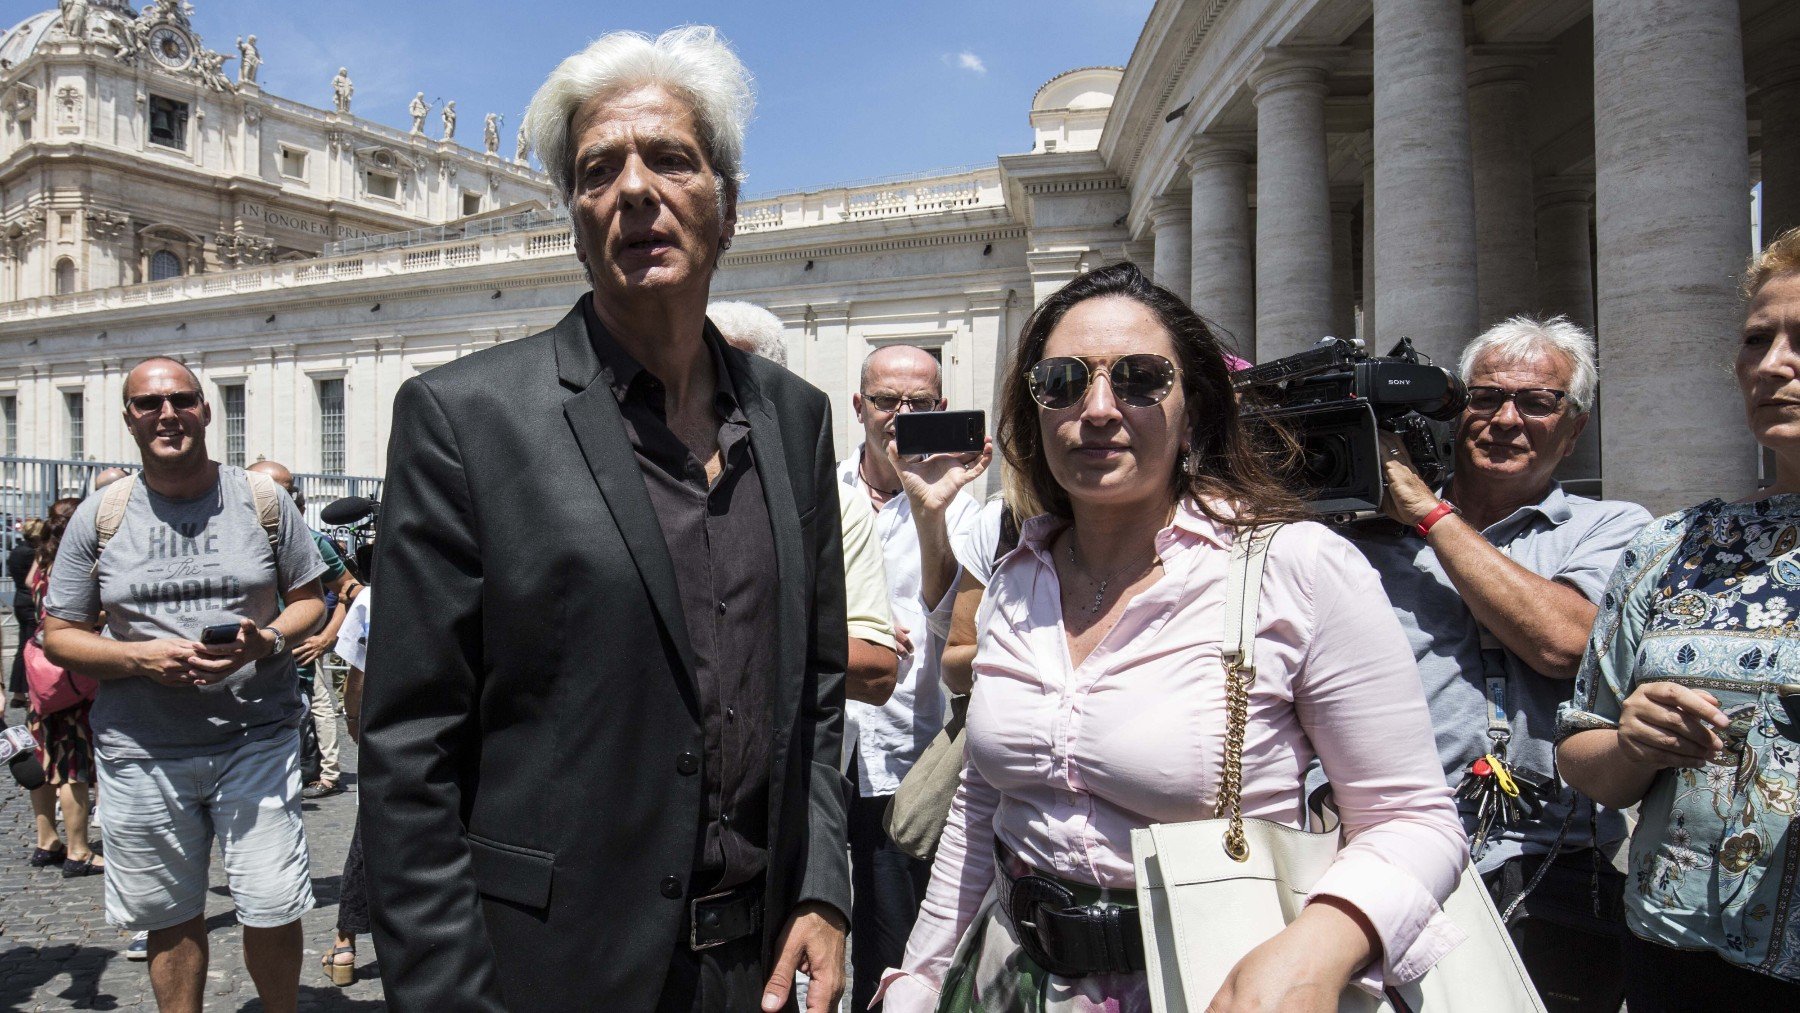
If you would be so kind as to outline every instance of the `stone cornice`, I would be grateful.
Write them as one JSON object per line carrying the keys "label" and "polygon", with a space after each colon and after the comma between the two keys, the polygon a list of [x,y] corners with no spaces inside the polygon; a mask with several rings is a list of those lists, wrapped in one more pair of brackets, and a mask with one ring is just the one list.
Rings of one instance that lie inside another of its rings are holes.
{"label": "stone cornice", "polygon": [[1021,225],[1006,225],[987,229],[802,246],[762,252],[735,252],[726,254],[720,261],[722,267],[748,266],[788,261],[807,260],[953,245],[995,242],[1023,238],[1028,231]]}

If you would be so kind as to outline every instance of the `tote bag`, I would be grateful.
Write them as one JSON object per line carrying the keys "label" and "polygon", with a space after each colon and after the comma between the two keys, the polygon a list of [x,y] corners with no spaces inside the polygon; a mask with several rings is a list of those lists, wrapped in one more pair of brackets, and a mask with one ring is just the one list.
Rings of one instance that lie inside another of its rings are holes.
{"label": "tote bag", "polygon": [[[1175,824],[1155,824],[1131,833],[1152,1006],[1156,1013],[1201,1013],[1232,969],[1253,948],[1279,932],[1300,913],[1307,895],[1332,862],[1342,843],[1336,825],[1315,833],[1241,815],[1241,769],[1262,571],[1277,525],[1244,532],[1234,541],[1227,581],[1226,627],[1222,653],[1227,675],[1227,731],[1224,770],[1214,819]],[[1351,985],[1340,995],[1339,1013],[1544,1013],[1544,1009],[1486,891],[1466,864],[1457,887],[1442,909],[1467,937],[1417,982],[1389,988],[1381,999]]]}

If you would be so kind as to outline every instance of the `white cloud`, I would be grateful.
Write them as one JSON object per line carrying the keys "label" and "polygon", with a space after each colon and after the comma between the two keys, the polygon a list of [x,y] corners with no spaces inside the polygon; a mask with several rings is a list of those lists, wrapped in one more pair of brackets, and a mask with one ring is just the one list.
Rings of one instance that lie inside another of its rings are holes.
{"label": "white cloud", "polygon": [[969,71],[976,74],[985,75],[987,71],[984,61],[980,57],[970,50],[964,50],[955,54],[946,54],[944,59],[947,64],[952,64],[960,69]]}

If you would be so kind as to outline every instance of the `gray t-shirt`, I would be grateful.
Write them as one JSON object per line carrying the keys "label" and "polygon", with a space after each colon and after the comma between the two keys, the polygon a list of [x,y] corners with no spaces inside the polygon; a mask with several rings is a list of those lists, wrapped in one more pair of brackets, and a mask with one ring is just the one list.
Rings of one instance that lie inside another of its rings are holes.
{"label": "gray t-shirt", "polygon": [[[273,553],[243,469],[221,465],[218,485],[195,500],[173,500],[154,494],[141,479],[131,494],[121,525],[102,552],[97,581],[93,573],[100,494],[89,495],[70,520],[52,569],[44,612],[74,623],[91,623],[105,610],[108,636],[123,643],[173,637],[198,641],[203,627],[248,618],[265,627],[279,615],[278,593],[313,582],[326,569],[302,516],[290,497],[282,496],[278,551]],[[179,758],[221,753],[297,726],[303,712],[292,654],[284,653],[238,670],[222,681],[205,687],[168,687],[144,677],[102,681],[89,717],[97,753],[104,759]]]}
{"label": "gray t-shirt", "polygon": [[[1541,675],[1503,646],[1483,651],[1480,628],[1429,545],[1416,532],[1391,523],[1372,523],[1348,533],[1375,568],[1413,649],[1433,721],[1439,754],[1449,785],[1459,785],[1473,761],[1489,750],[1486,678],[1490,672],[1504,676],[1510,740],[1507,763],[1553,778],[1556,708],[1571,696],[1574,682]],[[1598,501],[1567,494],[1554,482],[1542,502],[1522,508],[1481,532],[1514,562],[1541,577],[1566,583],[1597,603],[1625,545],[1652,519],[1646,509],[1626,501]],[[1516,856],[1547,853],[1570,810],[1571,792],[1564,788],[1561,801],[1550,803],[1538,820],[1502,830],[1497,822],[1493,841],[1476,864],[1485,873]],[[1615,812],[1602,808],[1597,813],[1597,841],[1589,825],[1592,803],[1583,798],[1568,829],[1564,848],[1610,843],[1624,837],[1623,819]],[[1461,805],[1466,828],[1474,832],[1474,806]]]}

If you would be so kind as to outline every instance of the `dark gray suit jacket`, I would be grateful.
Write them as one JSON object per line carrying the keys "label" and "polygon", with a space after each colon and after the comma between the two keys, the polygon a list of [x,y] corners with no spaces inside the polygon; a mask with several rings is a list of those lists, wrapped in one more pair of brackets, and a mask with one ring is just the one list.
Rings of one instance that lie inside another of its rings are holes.
{"label": "dark gray suit jacket", "polygon": [[[674,947],[686,945],[683,916],[702,818],[701,776],[690,758],[704,756],[692,658],[669,555],[626,433],[577,307],[552,330],[475,354],[408,381],[398,393],[389,452],[363,719],[360,802],[377,946],[388,1003],[396,1011],[653,1009]],[[839,515],[828,399],[774,363],[726,347],[726,363],[749,421],[777,553],[766,606],[777,611],[780,661],[774,676],[765,963],[788,912],[803,900],[850,910],[843,783],[837,768],[843,725],[846,640]]]}

